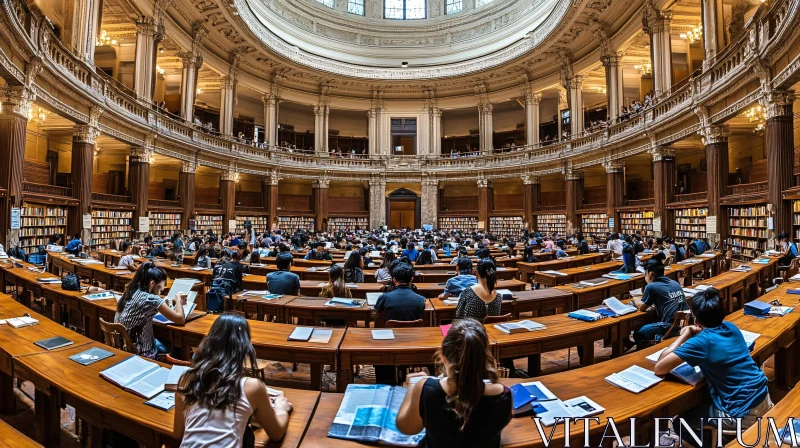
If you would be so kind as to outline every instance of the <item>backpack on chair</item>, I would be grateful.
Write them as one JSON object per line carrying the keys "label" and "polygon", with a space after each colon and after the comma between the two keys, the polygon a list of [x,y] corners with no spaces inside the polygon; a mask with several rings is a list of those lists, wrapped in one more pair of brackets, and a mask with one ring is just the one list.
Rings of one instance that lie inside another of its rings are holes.
{"label": "backpack on chair", "polygon": [[213,280],[210,288],[206,295],[206,303],[207,311],[213,313],[218,313],[224,311],[225,297],[232,297],[232,285],[230,280],[219,278]]}

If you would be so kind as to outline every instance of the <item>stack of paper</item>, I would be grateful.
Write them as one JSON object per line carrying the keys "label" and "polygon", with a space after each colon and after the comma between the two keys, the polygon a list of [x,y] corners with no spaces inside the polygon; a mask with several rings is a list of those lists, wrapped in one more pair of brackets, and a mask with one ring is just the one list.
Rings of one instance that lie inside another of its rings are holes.
{"label": "stack of paper", "polygon": [[621,372],[612,374],[605,378],[609,383],[634,393],[639,393],[663,381],[663,378],[658,377],[651,371],[635,365],[626,369]]}
{"label": "stack of paper", "polygon": [[553,270],[546,270],[541,272],[543,274],[554,275],[563,276],[567,276],[568,274],[563,273],[559,271]]}

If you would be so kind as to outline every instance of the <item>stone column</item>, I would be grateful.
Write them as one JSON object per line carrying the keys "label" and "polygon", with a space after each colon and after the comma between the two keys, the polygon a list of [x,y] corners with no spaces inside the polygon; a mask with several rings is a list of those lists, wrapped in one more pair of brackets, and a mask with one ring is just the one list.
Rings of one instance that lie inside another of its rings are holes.
{"label": "stone column", "polygon": [[489,226],[489,216],[492,209],[493,186],[491,182],[486,179],[477,179],[478,189],[478,230],[488,230]]}
{"label": "stone column", "polygon": [[526,228],[530,231],[535,229],[535,216],[532,214],[537,211],[538,207],[540,192],[540,178],[535,176],[526,175],[522,177],[524,188],[524,194],[523,205],[524,215],[523,219],[526,225]]}
{"label": "stone column", "polygon": [[526,93],[525,98],[526,120],[526,145],[530,146],[538,144],[540,140],[539,130],[540,124],[540,112],[539,108],[542,95],[531,91]]}
{"label": "stone column", "polygon": [[264,124],[265,134],[264,140],[270,148],[276,146],[278,142],[278,107],[277,109],[278,99],[274,93],[264,94],[262,98],[264,104],[265,126]]}
{"label": "stone column", "polygon": [[279,202],[278,190],[279,176],[275,173],[272,175],[264,179],[262,185],[262,204],[269,214],[269,219],[272,224],[270,226],[270,230],[274,229],[277,221],[278,213],[278,200]]}
{"label": "stone column", "polygon": [[194,117],[194,105],[196,97],[197,87],[197,76],[200,64],[202,66],[202,58],[191,53],[185,53],[181,55],[182,59],[181,97],[181,117],[188,122],[192,122]]}
{"label": "stone column", "polygon": [[438,228],[438,214],[439,184],[439,180],[430,176],[426,176],[422,178],[421,187],[421,224],[432,224],[434,228]]}
{"label": "stone column", "polygon": [[0,198],[0,229],[6,232],[3,238],[6,250],[19,244],[19,230],[10,230],[11,209],[22,205],[23,194],[24,162],[28,110],[35,99],[34,91],[21,86],[6,86],[0,89],[0,102],[2,107],[0,111],[0,188],[6,189],[6,198]]}
{"label": "stone column", "polygon": [[196,188],[196,178],[195,174],[197,165],[195,162],[190,162],[182,161],[179,176],[179,200],[182,210],[182,219],[181,228],[185,230],[189,230],[189,220],[195,218]]}
{"label": "stone column", "polygon": [[222,75],[220,78],[220,117],[219,130],[222,135],[231,136],[233,135],[233,114],[235,94],[235,90],[237,82],[234,76],[228,75]]}
{"label": "stone column", "polygon": [[234,232],[236,228],[229,225],[229,221],[235,219],[236,191],[236,182],[238,179],[238,173],[231,170],[226,170],[221,173],[220,182],[220,196],[222,199],[222,208],[224,212],[223,221],[223,232]]}
{"label": "stone column", "polygon": [[[660,146],[652,149],[654,181],[654,232],[656,236],[674,235],[675,226],[674,211],[667,208],[667,204],[674,201],[676,179],[675,160],[675,156],[673,148]],[[660,232],[658,229],[657,222],[660,221]]]}
{"label": "stone column", "polygon": [[148,216],[149,198],[150,158],[152,154],[151,148],[132,148],[129,157],[128,192],[135,207],[133,214],[131,224],[136,233],[137,238],[143,237],[146,233],[140,231],[139,226],[139,218]]}
{"label": "stone column", "polygon": [[783,191],[793,186],[794,147],[793,116],[792,106],[795,99],[794,92],[784,91],[771,91],[763,101],[766,111],[766,140],[768,167],[768,201],[771,205],[774,218],[774,232],[792,232],[792,203],[783,199]]}
{"label": "stone column", "polygon": [[369,183],[370,189],[370,229],[377,229],[384,225],[387,225],[386,208],[386,197],[385,195],[386,181],[381,178],[370,179]]}
{"label": "stone column", "polygon": [[153,89],[155,82],[155,69],[157,54],[157,46],[160,36],[156,22],[153,18],[145,17],[136,22],[136,43],[135,60],[134,83],[134,91],[139,98],[149,103],[153,101]]}
{"label": "stone column", "polygon": [[725,219],[720,204],[720,198],[724,195],[728,182],[728,173],[729,165],[728,144],[729,128],[724,125],[709,125],[702,132],[705,139],[705,149],[707,164],[707,194],[709,206],[708,210],[707,225],[715,223],[717,231],[713,233],[707,231],[707,236],[710,242],[721,243],[724,236]]}
{"label": "stone column", "polygon": [[322,178],[313,182],[313,195],[314,203],[315,225],[315,230],[324,232],[327,231],[327,223],[329,215],[329,190],[330,180],[326,178]]}
{"label": "stone column", "polygon": [[493,119],[492,114],[493,108],[493,104],[486,102],[481,107],[482,114],[481,119],[482,127],[480,131],[481,133],[481,150],[487,153],[491,153],[493,149]]}
{"label": "stone column", "polygon": [[671,46],[670,29],[672,14],[670,11],[659,11],[650,6],[645,8],[645,13],[644,21],[645,27],[644,31],[650,35],[651,41],[651,48],[652,64],[654,80],[654,91],[656,97],[669,94],[672,84],[671,53]]}
{"label": "stone column", "polygon": [[605,70],[607,95],[608,116],[612,123],[616,122],[619,116],[624,102],[623,89],[622,59],[621,53],[613,52],[601,58]]}
{"label": "stone column", "polygon": [[368,123],[368,154],[379,154],[378,149],[377,125],[378,121],[376,112],[372,110],[367,111]]}
{"label": "stone column", "polygon": [[617,161],[608,161],[603,164],[607,174],[607,181],[606,185],[607,195],[607,217],[614,220],[613,227],[609,227],[611,232],[618,232],[620,227],[619,222],[619,215],[617,208],[623,206],[625,184],[624,173],[624,163]]}
{"label": "stone column", "polygon": [[319,106],[314,107],[315,121],[315,144],[314,149],[317,154],[327,154],[329,151],[328,137],[329,131],[328,126],[329,112],[329,108],[327,104],[321,101]]}
{"label": "stone column", "polygon": [[702,0],[701,4],[702,14],[701,13],[703,30],[702,36],[704,47],[704,60],[703,64],[704,68],[713,60],[717,54],[724,46],[724,33],[725,24],[721,22],[722,18],[722,2],[718,0]]}
{"label": "stone column", "polygon": [[571,135],[576,137],[582,135],[584,128],[583,106],[582,95],[582,87],[583,75],[574,75],[568,82],[570,98],[570,113]]}
{"label": "stone column", "polygon": [[96,44],[100,19],[100,12],[102,0],[73,0],[66,3],[66,11],[62,36],[62,41],[67,48],[74,49],[75,54],[84,61],[90,64],[94,64],[94,52]]}
{"label": "stone column", "polygon": [[68,214],[68,234],[80,233],[83,244],[90,244],[92,240],[92,230],[83,228],[83,215],[91,214],[92,204],[92,181],[95,143],[100,130],[95,126],[89,125],[78,125],[73,128],[73,135],[71,165],[72,196],[78,200],[78,206],[73,213]]}
{"label": "stone column", "polygon": [[580,229],[580,221],[576,212],[583,202],[583,173],[579,171],[574,171],[570,168],[565,175],[566,192],[566,230],[567,234],[571,234]]}

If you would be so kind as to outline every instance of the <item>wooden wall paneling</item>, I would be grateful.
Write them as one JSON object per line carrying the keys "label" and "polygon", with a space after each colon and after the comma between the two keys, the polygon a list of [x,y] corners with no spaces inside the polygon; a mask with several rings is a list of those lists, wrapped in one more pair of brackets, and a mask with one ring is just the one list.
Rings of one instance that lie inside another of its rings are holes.
{"label": "wooden wall paneling", "polygon": [[312,195],[305,195],[285,194],[279,193],[278,198],[279,215],[284,216],[288,216],[292,212],[297,212],[308,213],[312,212]]}
{"label": "wooden wall paneling", "polygon": [[92,184],[91,189],[92,193],[99,193],[104,194],[108,192],[109,182],[109,177],[107,173],[94,173],[92,177]]}
{"label": "wooden wall paneling", "polygon": [[220,204],[220,197],[221,197],[219,188],[215,188],[207,187],[203,188],[201,187],[197,187],[195,197],[196,203],[209,204]]}
{"label": "wooden wall paneling", "polygon": [[148,182],[148,199],[161,200],[165,200],[166,190],[165,186],[163,182]]}
{"label": "wooden wall paneling", "polygon": [[24,165],[23,178],[24,182],[46,185],[50,184],[51,175],[50,170],[50,164],[46,162],[41,162],[34,159],[26,158],[24,160]]}

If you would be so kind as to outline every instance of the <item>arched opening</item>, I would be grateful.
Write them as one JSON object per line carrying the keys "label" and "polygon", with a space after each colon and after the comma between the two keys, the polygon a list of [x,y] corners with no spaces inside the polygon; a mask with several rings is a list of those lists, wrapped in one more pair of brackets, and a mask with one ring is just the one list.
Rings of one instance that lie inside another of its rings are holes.
{"label": "arched opening", "polygon": [[408,227],[415,229],[420,228],[421,206],[421,199],[417,194],[410,190],[403,188],[399,188],[388,195],[386,199],[386,213],[389,219],[389,228],[394,229]]}

